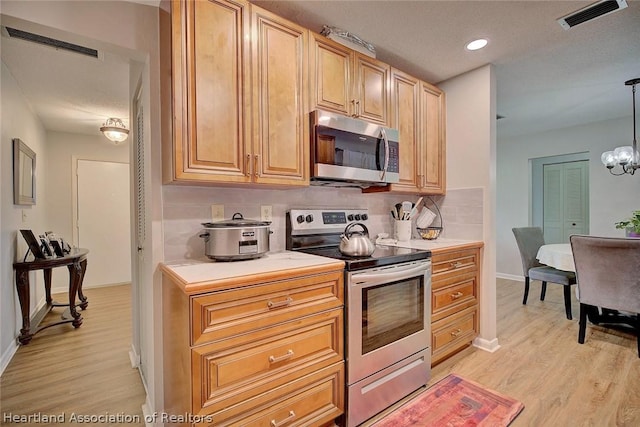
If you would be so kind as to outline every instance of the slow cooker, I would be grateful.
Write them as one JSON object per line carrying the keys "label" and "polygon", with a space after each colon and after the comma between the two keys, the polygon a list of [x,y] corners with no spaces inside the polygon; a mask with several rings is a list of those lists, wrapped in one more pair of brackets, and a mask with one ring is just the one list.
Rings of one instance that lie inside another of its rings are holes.
{"label": "slow cooker", "polygon": [[271,223],[270,221],[264,221],[244,219],[242,213],[235,213],[231,219],[213,222],[203,223],[204,228],[203,233],[198,236],[204,239],[205,247],[205,254],[208,258],[216,260],[225,261],[244,260],[258,258],[262,256],[269,251],[269,237],[272,232],[269,227]]}

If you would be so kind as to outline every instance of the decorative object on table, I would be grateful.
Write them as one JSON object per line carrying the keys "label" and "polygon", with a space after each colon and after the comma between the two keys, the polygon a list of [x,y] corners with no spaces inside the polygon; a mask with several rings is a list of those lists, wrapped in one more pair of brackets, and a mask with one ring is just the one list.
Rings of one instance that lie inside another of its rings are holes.
{"label": "decorative object on table", "polygon": [[542,281],[540,300],[543,302],[546,294],[546,286],[548,282],[564,285],[564,300],[566,316],[568,320],[572,320],[571,306],[571,293],[570,286],[576,284],[576,277],[575,273],[554,268],[540,263],[537,258],[538,249],[545,244],[542,228],[537,227],[522,227],[518,228],[512,228],[520,254],[523,268],[523,272],[525,279],[525,287],[523,301],[523,305],[526,304],[529,291],[530,279]]}
{"label": "decorative object on table", "polygon": [[626,237],[633,237],[640,238],[640,210],[635,210],[630,217],[626,219],[615,223],[615,227],[618,229],[625,229]]}
{"label": "decorative object on table", "polygon": [[578,235],[571,235],[570,241],[575,264],[577,278],[579,279],[579,294],[580,309],[578,341],[582,345],[585,341],[586,324],[588,311],[592,310],[596,307],[600,307],[604,313],[605,309],[629,312],[629,321],[637,337],[637,352],[640,359],[640,323],[637,318],[640,314],[640,239],[633,239],[602,237]]}
{"label": "decorative object on table", "polygon": [[[427,198],[435,208],[437,214],[430,210],[425,204],[421,212],[416,221],[417,230],[423,240],[434,240],[438,238],[444,228],[442,215],[436,202],[431,197],[427,196]],[[439,225],[432,226],[433,221],[437,219],[439,221]]]}
{"label": "decorative object on table", "polygon": [[411,401],[373,425],[371,427],[434,427],[457,426],[508,426],[524,408],[524,404],[517,400],[486,388],[480,384],[462,378],[454,374],[450,374]]}
{"label": "decorative object on table", "polygon": [[24,229],[20,231],[28,246],[28,249],[23,261],[25,261],[30,251],[36,259],[47,259],[42,249],[40,244],[31,230]]}
{"label": "decorative object on table", "polygon": [[[618,147],[614,150],[605,152],[601,155],[601,162],[609,169],[610,173],[617,176],[627,174],[633,175],[636,169],[640,169],[640,154],[638,153],[636,135],[636,114],[635,101],[636,85],[640,83],[640,78],[635,78],[625,82],[625,85],[629,85],[632,86],[633,111],[633,138],[631,146],[624,146]],[[622,170],[621,172],[614,172],[615,166],[620,166]]]}
{"label": "decorative object on table", "polygon": [[36,153],[27,146],[24,142],[17,138],[13,139],[13,164],[14,204],[19,205],[35,205],[36,201],[35,173],[36,171]]}

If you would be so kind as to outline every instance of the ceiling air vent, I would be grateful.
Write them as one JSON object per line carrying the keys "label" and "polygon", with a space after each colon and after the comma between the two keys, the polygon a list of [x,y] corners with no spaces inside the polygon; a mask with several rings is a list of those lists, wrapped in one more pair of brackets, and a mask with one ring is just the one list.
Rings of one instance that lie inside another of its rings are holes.
{"label": "ceiling air vent", "polygon": [[11,38],[15,38],[33,42],[52,47],[96,58],[98,58],[98,51],[94,49],[51,38],[44,36],[16,29],[8,27],[5,27],[8,34]]}
{"label": "ceiling air vent", "polygon": [[583,23],[625,8],[628,6],[626,0],[602,0],[563,17],[557,20],[560,25],[566,30]]}

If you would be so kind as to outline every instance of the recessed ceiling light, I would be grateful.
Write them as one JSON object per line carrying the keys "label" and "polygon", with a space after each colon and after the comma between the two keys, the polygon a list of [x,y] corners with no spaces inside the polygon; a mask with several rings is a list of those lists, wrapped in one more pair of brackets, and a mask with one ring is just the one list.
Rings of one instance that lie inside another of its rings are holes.
{"label": "recessed ceiling light", "polygon": [[488,44],[488,39],[484,39],[480,38],[482,39],[477,39],[470,42],[466,45],[466,49],[472,51],[477,50],[483,48]]}

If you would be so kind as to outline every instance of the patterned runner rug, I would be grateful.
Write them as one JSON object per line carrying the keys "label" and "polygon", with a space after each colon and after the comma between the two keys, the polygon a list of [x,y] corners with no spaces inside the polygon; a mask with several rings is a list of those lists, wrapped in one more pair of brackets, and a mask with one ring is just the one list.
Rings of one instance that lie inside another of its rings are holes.
{"label": "patterned runner rug", "polygon": [[488,389],[479,384],[462,378],[454,374],[450,374],[409,402],[373,425],[373,427],[427,427],[476,426],[495,427],[508,426],[524,408],[523,404],[517,400]]}

